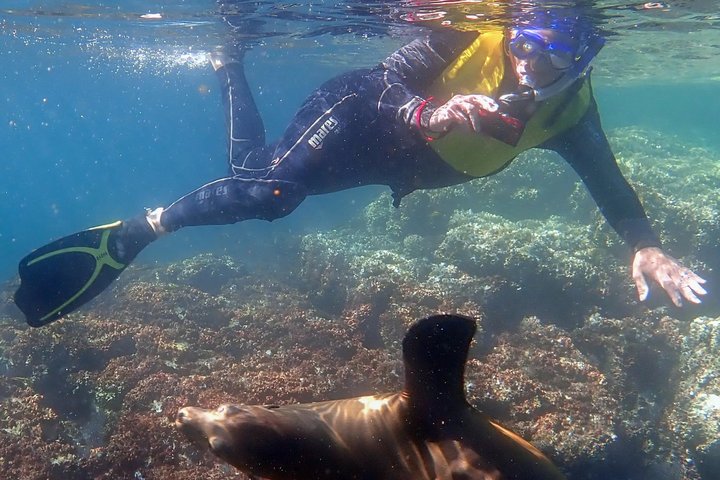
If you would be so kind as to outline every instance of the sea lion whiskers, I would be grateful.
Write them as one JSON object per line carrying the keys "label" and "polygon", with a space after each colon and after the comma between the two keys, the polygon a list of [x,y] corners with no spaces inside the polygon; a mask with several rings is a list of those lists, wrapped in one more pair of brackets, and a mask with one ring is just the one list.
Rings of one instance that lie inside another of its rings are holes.
{"label": "sea lion whiskers", "polygon": [[194,407],[185,407],[180,410],[176,417],[176,426],[192,440],[196,444],[202,447],[210,447],[211,451],[215,451],[222,448],[222,439],[230,437],[230,433],[227,428],[222,422],[226,415],[226,407],[229,407],[233,414],[237,412],[238,407],[233,405],[226,406],[224,405],[213,411],[209,410],[205,411]]}

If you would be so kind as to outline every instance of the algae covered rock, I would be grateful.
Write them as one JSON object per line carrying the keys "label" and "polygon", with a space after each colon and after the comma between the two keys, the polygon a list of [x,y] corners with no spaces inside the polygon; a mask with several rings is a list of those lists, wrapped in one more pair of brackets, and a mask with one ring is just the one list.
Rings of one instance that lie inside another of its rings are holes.
{"label": "algae covered rock", "polygon": [[615,443],[618,439],[616,426],[622,415],[619,409],[619,400],[611,383],[592,361],[577,348],[567,331],[552,325],[545,324],[535,316],[523,320],[516,331],[502,334],[490,352],[471,364],[468,374],[468,388],[475,403],[494,416],[508,422],[536,444],[550,452],[571,467],[580,470],[594,463],[598,465],[611,460]]}
{"label": "algae covered rock", "polygon": [[244,266],[239,264],[232,258],[226,255],[216,255],[205,253],[171,264],[159,275],[162,279],[192,286],[207,293],[218,294],[226,284],[248,273]]}
{"label": "algae covered rock", "polygon": [[[718,313],[685,321],[695,310],[637,303],[628,270],[629,253],[610,229],[570,167],[551,152],[528,152],[498,175],[449,188],[414,192],[396,209],[384,194],[342,229],[306,233],[271,248],[278,254],[247,266],[238,258],[205,254],[166,266],[132,265],[109,290],[84,309],[43,329],[29,329],[12,304],[13,283],[0,288],[0,440],[0,471],[13,478],[131,478],[221,479],[228,474],[174,434],[170,420],[181,403],[209,405],[240,398],[245,403],[286,403],[361,395],[401,388],[400,341],[413,320],[440,312],[456,312],[479,318],[480,329],[467,371],[468,399],[552,453],[573,478],[661,478],[665,480],[714,480],[720,470],[720,319]],[[622,170],[631,178],[669,250],[695,266],[717,265],[719,179],[717,154],[639,129],[619,129],[611,134]]]}
{"label": "algae covered rock", "polygon": [[703,263],[711,265],[717,264],[720,231],[720,153],[708,149],[684,143],[672,137],[635,128],[625,128],[613,132],[613,144],[619,164],[638,192],[663,242],[678,256],[692,255],[703,259]]}
{"label": "algae covered rock", "polygon": [[[510,221],[496,215],[486,213],[458,212],[452,218],[449,229],[437,252],[437,260],[456,265],[458,269],[479,277],[503,277],[516,284],[516,302],[527,303],[538,308],[535,312],[554,312],[556,316],[575,317],[588,310],[583,306],[590,304],[614,310],[624,310],[627,300],[627,272],[608,252],[590,240],[589,227],[563,221],[556,217],[545,220]],[[553,298],[555,303],[549,303],[543,299]]]}
{"label": "algae covered rock", "polygon": [[675,399],[675,406],[670,416],[669,422],[673,431],[685,445],[691,457],[698,465],[698,470],[703,474],[703,478],[716,478],[720,468],[720,318],[701,317],[692,321],[683,342],[680,363],[680,380]]}

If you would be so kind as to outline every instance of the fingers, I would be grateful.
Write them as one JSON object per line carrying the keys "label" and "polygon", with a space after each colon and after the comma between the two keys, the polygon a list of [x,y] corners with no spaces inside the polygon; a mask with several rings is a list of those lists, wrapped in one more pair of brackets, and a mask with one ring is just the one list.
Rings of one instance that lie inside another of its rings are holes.
{"label": "fingers", "polygon": [[681,292],[682,287],[679,281],[675,280],[668,275],[664,274],[657,278],[657,282],[665,291],[675,306],[680,307],[683,305],[683,298]]}
{"label": "fingers", "polygon": [[474,105],[490,112],[494,112],[498,110],[499,106],[495,100],[489,97],[482,95],[469,95],[467,98],[468,101]]}
{"label": "fingers", "polygon": [[447,132],[453,124],[458,121],[455,114],[448,108],[443,106],[437,109],[430,118],[429,125],[430,130],[436,132]]}
{"label": "fingers", "polygon": [[637,251],[633,261],[632,275],[637,288],[640,301],[645,301],[649,294],[648,279],[658,284],[666,293],[675,306],[682,307],[684,300],[697,304],[701,303],[700,297],[708,292],[702,286],[705,280],[673,258],[667,255],[657,247],[648,247]]}
{"label": "fingers", "polygon": [[499,107],[497,103],[491,98],[483,95],[456,95],[444,105],[437,109],[431,120],[431,126],[434,131],[447,131],[453,124],[464,125],[472,131],[477,133],[481,131],[481,120],[480,109],[495,113]]}
{"label": "fingers", "polygon": [[638,294],[639,301],[644,301],[648,298],[649,289],[648,284],[643,274],[638,274],[633,276]]}
{"label": "fingers", "polygon": [[480,109],[490,112],[494,112],[498,110],[499,106],[493,99],[482,95],[470,95],[468,101],[471,105],[467,112],[471,122],[472,130],[477,133],[481,132],[482,129],[481,124],[481,118]]}
{"label": "fingers", "polygon": [[494,112],[498,110],[499,106],[493,99],[482,95],[470,95],[466,97],[465,109],[465,113],[469,120],[472,130],[477,133],[481,132],[482,128],[481,123],[481,114],[480,110],[484,110],[490,112]]}
{"label": "fingers", "polygon": [[442,106],[432,115],[430,121],[430,130],[437,132],[446,132],[451,129],[454,125],[466,125],[470,126],[469,118],[456,104],[453,108]]}
{"label": "fingers", "polygon": [[453,112],[455,116],[457,124],[464,125],[470,130],[474,132],[479,132],[481,127],[480,124],[480,117],[476,110],[468,103],[457,104]]}
{"label": "fingers", "polygon": [[700,285],[706,281],[691,271],[686,269],[680,275],[678,284],[683,297],[690,302],[697,304],[701,303],[701,299],[697,295],[704,295],[708,292]]}
{"label": "fingers", "polygon": [[470,109],[467,113],[472,131],[477,133],[481,131],[481,119],[479,114],[476,109]]}
{"label": "fingers", "polygon": [[671,273],[661,274],[657,280],[673,302],[677,307],[681,307],[684,299],[697,305],[702,302],[699,296],[707,293],[701,284],[706,281],[688,269],[677,266]]}
{"label": "fingers", "polygon": [[632,269],[632,276],[638,293],[638,297],[640,301],[644,301],[648,298],[649,290],[648,284],[643,271],[641,257],[638,255],[636,255],[633,262]]}

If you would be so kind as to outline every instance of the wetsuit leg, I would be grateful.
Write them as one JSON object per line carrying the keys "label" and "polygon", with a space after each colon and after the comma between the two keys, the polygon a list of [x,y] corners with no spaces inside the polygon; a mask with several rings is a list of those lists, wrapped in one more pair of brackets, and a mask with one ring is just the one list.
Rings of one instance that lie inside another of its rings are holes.
{"label": "wetsuit leg", "polygon": [[311,196],[366,185],[386,185],[391,187],[398,203],[400,197],[416,189],[435,188],[465,182],[471,178],[456,171],[440,158],[421,135],[398,118],[397,108],[384,110],[385,103],[391,101],[398,107],[409,100],[402,95],[395,99],[395,87],[401,81],[392,73],[379,68],[348,72],[325,83],[306,100],[277,144],[265,178],[291,180],[304,185]]}
{"label": "wetsuit leg", "polygon": [[232,55],[224,52],[220,58],[222,65],[217,68],[216,72],[220,85],[222,100],[225,113],[228,143],[228,163],[231,175],[236,174],[236,170],[243,167],[254,160],[258,153],[253,150],[263,147],[265,143],[265,135],[264,126],[245,76],[243,61],[244,52],[240,49],[235,49]]}
{"label": "wetsuit leg", "polygon": [[[331,83],[313,93],[300,109],[276,148],[269,149],[256,146],[260,136],[255,131],[254,141],[233,142],[245,155],[253,157],[255,165],[250,169],[246,161],[235,156],[231,167],[235,174],[229,177],[217,179],[182,197],[164,210],[161,217],[162,227],[169,232],[186,226],[227,224],[249,219],[273,220],[288,214],[310,193],[317,194],[363,184],[364,169],[356,170],[362,162],[351,161],[357,157],[355,140],[346,141],[353,132],[360,134],[360,125],[367,123],[357,101],[358,95],[340,86],[355,85],[357,78],[350,82]],[[232,70],[223,68],[219,72],[230,72],[226,79],[228,88],[234,86]],[[232,102],[233,96],[228,93],[227,100]],[[254,124],[241,122],[245,126]]]}
{"label": "wetsuit leg", "polygon": [[249,219],[272,220],[287,215],[299,205],[306,196],[327,193],[370,184],[388,185],[394,190],[397,205],[401,196],[417,189],[442,187],[466,181],[470,178],[456,171],[440,159],[422,137],[392,116],[383,115],[379,110],[380,100],[388,95],[389,80],[381,69],[352,71],[327,82],[313,93],[299,110],[277,145],[267,148],[255,148],[248,151],[247,158],[253,158],[254,166],[249,169],[248,160],[232,165],[235,175],[212,182],[183,197],[165,209],[161,219],[162,226],[169,231],[192,225],[227,224]]}
{"label": "wetsuit leg", "polygon": [[161,223],[164,229],[170,232],[188,226],[230,224],[249,219],[259,219],[271,221],[285,216],[294,210],[306,197],[305,186],[290,181],[232,177],[215,180],[184,196],[165,209],[161,218]]}
{"label": "wetsuit leg", "polygon": [[225,112],[228,141],[228,159],[230,176],[215,180],[180,198],[164,210],[161,217],[161,224],[166,231],[173,231],[186,226],[229,224],[249,219],[262,219],[270,221],[287,215],[299,205],[306,195],[304,186],[291,181],[266,179],[260,178],[270,160],[268,149],[265,145],[264,126],[245,76],[243,61],[245,51],[242,46],[229,45],[214,53],[212,62],[219,80]]}

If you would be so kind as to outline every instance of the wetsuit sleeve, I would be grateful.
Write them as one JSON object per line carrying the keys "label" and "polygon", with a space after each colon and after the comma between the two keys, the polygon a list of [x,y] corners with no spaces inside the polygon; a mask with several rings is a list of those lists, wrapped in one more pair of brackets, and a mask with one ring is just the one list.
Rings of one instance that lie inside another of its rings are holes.
{"label": "wetsuit sleeve", "polygon": [[576,126],[547,142],[541,147],[555,150],[568,162],[581,178],[603,215],[615,231],[624,239],[634,252],[642,248],[653,246],[660,247],[661,242],[653,230],[642,206],[635,192],[620,171],[607,139],[602,129],[596,105],[594,99],[586,114]]}
{"label": "wetsuit sleeve", "polygon": [[414,40],[391,54],[380,66],[385,72],[384,79],[385,87],[378,103],[378,114],[395,122],[399,122],[418,131],[426,138],[430,133],[427,128],[430,118],[436,107],[427,97],[427,90],[434,80],[439,77],[449,64],[477,38],[477,33],[460,32],[449,30],[433,32],[425,38]]}
{"label": "wetsuit sleeve", "polygon": [[382,65],[386,69],[395,72],[401,80],[410,88],[424,94],[426,89],[440,76],[447,66],[459,56],[479,35],[475,32],[460,32],[449,30],[434,31],[424,38],[416,39],[402,47],[386,58]]}
{"label": "wetsuit sleeve", "polygon": [[427,129],[430,117],[436,108],[429,100],[422,97],[420,92],[412,89],[392,70],[385,70],[383,76],[384,88],[377,103],[378,115],[392,124],[417,132],[426,138],[429,133]]}

